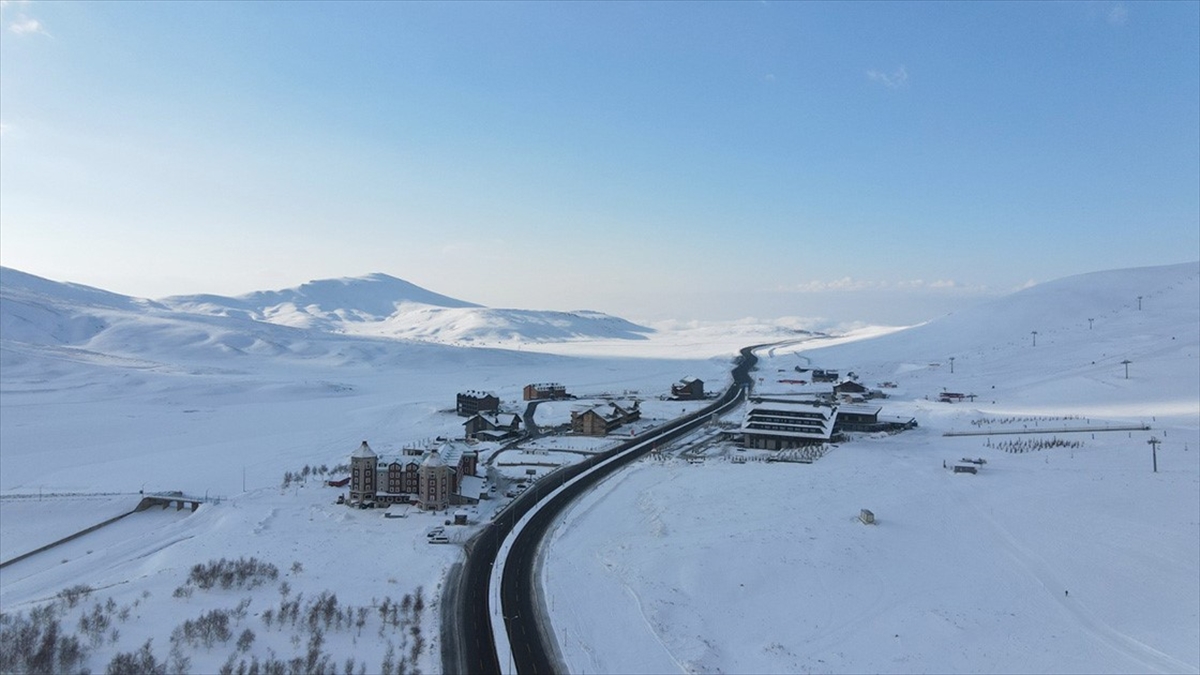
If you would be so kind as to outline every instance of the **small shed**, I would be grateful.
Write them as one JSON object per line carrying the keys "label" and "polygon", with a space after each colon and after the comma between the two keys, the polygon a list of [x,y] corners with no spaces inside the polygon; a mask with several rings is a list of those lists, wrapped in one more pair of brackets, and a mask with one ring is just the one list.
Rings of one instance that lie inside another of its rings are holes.
{"label": "small shed", "polygon": [[865,509],[861,509],[859,516],[859,520],[864,524],[875,524],[875,517],[872,511]]}
{"label": "small shed", "polygon": [[953,473],[964,473],[977,474],[977,467],[973,465],[963,465],[955,465],[953,469]]}

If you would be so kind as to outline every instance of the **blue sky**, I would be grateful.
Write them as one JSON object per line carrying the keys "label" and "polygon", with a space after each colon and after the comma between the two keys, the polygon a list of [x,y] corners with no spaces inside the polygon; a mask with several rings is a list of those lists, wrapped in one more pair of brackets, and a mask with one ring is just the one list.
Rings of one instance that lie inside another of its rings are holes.
{"label": "blue sky", "polygon": [[322,278],[385,272],[449,295],[493,306],[599,310],[642,319],[817,316],[896,323],[922,320],[967,302],[1073,273],[1200,259],[1200,2],[822,3],[246,3],[6,2],[0,10],[0,263],[29,272],[144,297],[201,292],[235,294]]}

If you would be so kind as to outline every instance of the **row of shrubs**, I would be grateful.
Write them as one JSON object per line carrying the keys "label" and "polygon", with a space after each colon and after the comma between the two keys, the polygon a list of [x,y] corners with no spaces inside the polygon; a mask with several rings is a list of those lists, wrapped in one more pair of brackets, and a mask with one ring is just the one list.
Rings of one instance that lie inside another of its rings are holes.
{"label": "row of shrubs", "polygon": [[972,425],[981,427],[990,425],[1023,424],[1043,422],[1062,421],[1084,419],[1079,415],[1069,415],[1065,416],[1016,416],[993,418],[985,417],[977,418],[970,421]]}
{"label": "row of shrubs", "polygon": [[305,465],[300,471],[286,471],[284,475],[281,487],[285,489],[289,487],[294,483],[305,483],[310,476],[325,476],[329,475],[342,476],[349,474],[350,468],[348,464],[343,463],[333,466],[332,468],[325,464],[317,466],[311,465]]}
{"label": "row of shrubs", "polygon": [[[192,585],[206,591],[216,586],[227,590],[235,587],[248,589],[278,579],[279,571],[275,565],[260,561],[256,558],[250,557],[231,561],[225,558],[210,561],[204,564],[196,564],[191,568],[186,585]],[[188,594],[177,589],[176,596],[184,596]]]}
{"label": "row of shrubs", "polygon": [[1032,439],[1024,439],[993,442],[989,440],[986,446],[998,449],[1008,453],[1023,453],[1055,448],[1080,448],[1085,444],[1081,441],[1075,440],[1070,441],[1054,437],[1047,439],[1038,438]]}

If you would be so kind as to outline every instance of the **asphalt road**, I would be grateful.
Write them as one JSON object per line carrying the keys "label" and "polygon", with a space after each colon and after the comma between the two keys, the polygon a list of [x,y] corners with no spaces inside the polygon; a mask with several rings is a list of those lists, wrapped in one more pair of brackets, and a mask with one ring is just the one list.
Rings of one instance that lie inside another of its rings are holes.
{"label": "asphalt road", "polygon": [[495,521],[466,544],[466,560],[449,571],[443,596],[442,660],[444,673],[499,673],[502,669],[492,640],[489,583],[500,545],[515,524],[543,498],[578,475],[588,475],[550,498],[522,529],[506,557],[500,595],[502,611],[517,671],[523,674],[557,673],[566,671],[555,655],[553,636],[537,602],[536,581],[534,577],[536,550],[547,529],[570,502],[606,477],[660,445],[683,436],[739,403],[752,383],[749,372],[758,360],[752,352],[766,344],[743,348],[733,372],[733,385],[713,404],[629,440],[608,451],[560,469],[534,483],[497,516]]}

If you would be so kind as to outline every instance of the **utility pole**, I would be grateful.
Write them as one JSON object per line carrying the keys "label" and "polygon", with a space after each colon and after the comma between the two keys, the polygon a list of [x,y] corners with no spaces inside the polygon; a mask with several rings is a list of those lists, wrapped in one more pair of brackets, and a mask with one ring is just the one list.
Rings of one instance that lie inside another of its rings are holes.
{"label": "utility pole", "polygon": [[1138,303],[1138,308],[1140,312],[1142,309],[1142,302],[1143,296],[1139,296],[1137,297]]}
{"label": "utility pole", "polygon": [[954,372],[954,365],[955,357],[949,357],[949,360],[951,368],[950,371],[952,375]]}
{"label": "utility pole", "polygon": [[1088,318],[1089,324],[1089,330],[1092,330],[1094,319],[1095,318]]}
{"label": "utility pole", "polygon": [[1157,457],[1156,455],[1157,447],[1161,442],[1160,440],[1152,436],[1147,442],[1151,445],[1152,449],[1153,467],[1153,471],[1157,474]]}
{"label": "utility pole", "polygon": [[1128,368],[1129,364],[1133,362],[1127,359],[1120,362],[1124,365],[1125,369],[1125,379],[1129,379]]}
{"label": "utility pole", "polygon": [[1033,341],[1033,346],[1036,347],[1036,339],[1038,332],[1038,331],[1034,330],[1036,331],[1032,331]]}

